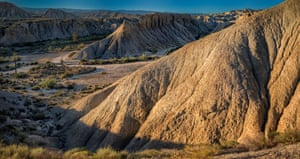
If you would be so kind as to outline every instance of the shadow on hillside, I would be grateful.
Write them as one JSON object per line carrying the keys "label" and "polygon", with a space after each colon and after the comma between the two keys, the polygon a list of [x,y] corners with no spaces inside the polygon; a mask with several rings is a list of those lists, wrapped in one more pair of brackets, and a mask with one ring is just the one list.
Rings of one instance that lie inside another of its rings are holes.
{"label": "shadow on hillside", "polygon": [[[64,125],[56,136],[61,138],[63,143],[62,144],[63,146],[59,148],[65,151],[78,147],[83,147],[89,150],[94,151],[100,148],[110,147],[116,150],[126,150],[130,152],[133,152],[150,149],[160,150],[161,149],[183,149],[185,144],[169,142],[158,140],[152,140],[146,137],[138,138],[134,137],[135,133],[131,136],[126,136],[119,134],[113,133],[109,131],[100,129],[93,126],[89,126],[83,123],[79,119],[85,114],[77,111],[72,109],[73,110],[64,110],[65,112],[64,117],[59,122]],[[84,134],[80,133],[84,129]],[[82,130],[77,130],[80,128]],[[68,120],[65,119],[68,118]]]}
{"label": "shadow on hillside", "polygon": [[[83,147],[95,152],[98,148],[109,147],[117,150],[138,151],[148,149],[161,149],[165,148],[182,149],[185,145],[176,143],[155,140],[151,140],[145,137],[141,138],[135,138],[133,132],[128,135],[116,134],[106,130],[99,129],[95,126],[89,126],[83,123],[79,119],[88,112],[79,112],[73,109],[64,109],[57,106],[51,106],[45,101],[34,102],[32,98],[28,96],[22,96],[15,93],[4,92],[0,91],[0,118],[1,116],[0,132],[7,134],[17,132],[19,128],[24,129],[24,133],[31,135],[39,135],[39,142],[48,138],[51,138],[50,145],[42,145],[40,146],[55,147],[64,150],[68,150],[72,148]],[[49,125],[49,122],[54,127],[45,127],[44,131],[37,132],[35,128]],[[19,143],[19,141],[7,141],[6,144],[10,144]],[[20,115],[25,112],[27,113],[27,117]],[[36,143],[31,138],[29,143]],[[28,99],[32,102],[28,107]],[[28,146],[38,146],[41,144],[37,143],[38,144]],[[1,141],[4,138],[0,138]],[[26,130],[30,128],[27,132]]]}

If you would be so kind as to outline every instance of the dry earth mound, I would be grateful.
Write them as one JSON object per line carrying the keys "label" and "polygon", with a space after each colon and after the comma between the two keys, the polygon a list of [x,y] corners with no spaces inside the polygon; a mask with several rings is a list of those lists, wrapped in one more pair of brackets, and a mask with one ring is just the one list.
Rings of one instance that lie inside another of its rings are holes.
{"label": "dry earth mound", "polygon": [[138,56],[144,54],[164,54],[173,49],[183,45],[191,41],[196,40],[197,37],[202,36],[209,33],[206,27],[202,27],[199,22],[198,22],[189,15],[169,14],[165,14],[157,13],[153,14],[147,15],[141,18],[142,20],[138,23],[131,23],[125,21],[116,31],[106,38],[100,41],[94,43],[77,53],[73,58],[76,59],[85,59],[104,58]]}
{"label": "dry earth mound", "polygon": [[66,136],[65,148],[80,147],[84,146],[92,150],[109,145],[118,149],[137,150],[171,146],[183,144],[216,143],[226,141],[237,141],[244,144],[255,144],[262,141],[263,137],[274,131],[284,131],[292,129],[300,129],[300,113],[299,109],[300,99],[300,81],[300,0],[287,0],[281,5],[256,14],[243,20],[228,28],[191,43],[178,50],[172,54],[144,67],[130,75],[120,80],[108,88],[95,93],[75,103],[71,108],[79,113],[71,114],[66,114],[61,123],[67,125],[72,122],[65,132]]}

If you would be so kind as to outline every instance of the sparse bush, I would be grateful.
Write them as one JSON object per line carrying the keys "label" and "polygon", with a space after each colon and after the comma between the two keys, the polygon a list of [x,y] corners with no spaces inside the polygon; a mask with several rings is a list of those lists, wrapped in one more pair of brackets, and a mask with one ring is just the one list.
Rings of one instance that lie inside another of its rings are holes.
{"label": "sparse bush", "polygon": [[85,45],[84,43],[80,43],[77,47],[78,49],[82,49],[86,46]]}
{"label": "sparse bush", "polygon": [[0,143],[0,159],[46,159],[44,158],[51,159],[61,159],[62,157],[62,153],[59,151],[53,151],[42,148],[41,147],[37,148],[31,148],[25,145],[5,145]]}
{"label": "sparse bush", "polygon": [[50,52],[54,51],[54,47],[53,46],[49,46],[48,48],[48,52]]}
{"label": "sparse bush", "polygon": [[77,52],[71,52],[68,56],[69,58],[73,57],[76,53]]}
{"label": "sparse bush", "polygon": [[40,90],[40,87],[36,85],[37,86],[34,86],[30,89],[35,90]]}
{"label": "sparse bush", "polygon": [[131,159],[149,158],[164,158],[171,157],[170,155],[161,151],[155,150],[146,150],[138,152],[130,154],[129,154],[128,158]]}
{"label": "sparse bush", "polygon": [[28,106],[32,104],[31,102],[32,101],[26,98],[23,105],[27,107]]}
{"label": "sparse bush", "polygon": [[148,57],[144,54],[139,57],[137,58],[141,61],[145,61],[148,60]]}
{"label": "sparse bush", "polygon": [[54,88],[54,87],[56,84],[57,83],[55,78],[51,77],[49,77],[47,78],[39,84],[42,88],[45,88],[50,89]]}
{"label": "sparse bush", "polygon": [[270,138],[272,141],[272,142],[276,144],[281,143],[285,143],[292,144],[300,141],[300,131],[298,130],[288,130],[282,133],[276,132],[272,134],[274,136],[270,136]]}
{"label": "sparse bush", "polygon": [[28,74],[23,72],[18,72],[20,73],[14,73],[13,76],[15,78],[27,78],[28,76]]}
{"label": "sparse bush", "polygon": [[72,47],[69,45],[68,45],[64,47],[63,50],[64,51],[68,51],[72,50]]}
{"label": "sparse bush", "polygon": [[200,159],[210,158],[210,157],[218,154],[219,153],[220,153],[222,147],[220,146],[222,145],[210,145],[203,144],[196,146],[188,146],[188,144],[185,148],[185,151],[188,152],[185,157],[192,158],[202,158]]}
{"label": "sparse bush", "polygon": [[55,51],[58,52],[62,51],[64,49],[60,48],[55,48]]}
{"label": "sparse bush", "polygon": [[0,56],[0,63],[5,63],[10,61],[10,58],[6,57]]}
{"label": "sparse bush", "polygon": [[80,64],[85,65],[86,64],[88,60],[84,59],[81,59],[80,62]]}
{"label": "sparse bush", "polygon": [[69,150],[64,153],[63,158],[68,159],[70,158],[75,159],[84,159],[89,158],[89,157],[92,153],[89,151],[85,149],[81,148],[76,148]]}
{"label": "sparse bush", "polygon": [[262,140],[260,144],[255,146],[259,149],[266,148],[267,148],[275,146],[279,144],[292,144],[298,142],[300,142],[300,131],[298,130],[288,130],[284,132],[279,132],[273,131],[275,132],[270,132],[268,136],[268,139],[264,138]]}
{"label": "sparse bush", "polygon": [[78,41],[78,35],[75,31],[72,35],[72,41],[73,43],[77,43]]}
{"label": "sparse bush", "polygon": [[238,142],[234,141],[225,141],[221,142],[222,149],[223,148],[234,148],[238,146],[240,144]]}
{"label": "sparse bush", "polygon": [[41,120],[45,119],[45,117],[44,113],[40,112],[37,112],[33,114],[32,117],[34,120]]}
{"label": "sparse bush", "polygon": [[125,63],[129,62],[129,58],[125,57],[122,57],[121,59],[121,63]]}
{"label": "sparse bush", "polygon": [[127,157],[128,153],[123,151],[120,152],[116,151],[109,147],[105,148],[102,148],[98,149],[98,150],[94,156],[93,154],[93,158],[102,159],[122,159]]}
{"label": "sparse bush", "polygon": [[67,83],[66,88],[69,89],[73,89],[74,88],[74,84],[72,83]]}
{"label": "sparse bush", "polygon": [[61,74],[61,78],[66,78],[74,76],[73,75],[73,74],[69,72],[65,72],[62,76]]}

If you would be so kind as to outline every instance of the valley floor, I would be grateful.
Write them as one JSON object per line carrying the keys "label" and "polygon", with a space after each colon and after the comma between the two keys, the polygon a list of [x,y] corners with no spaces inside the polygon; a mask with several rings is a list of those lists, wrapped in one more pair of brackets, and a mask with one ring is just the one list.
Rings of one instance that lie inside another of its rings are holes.
{"label": "valley floor", "polygon": [[299,159],[300,157],[300,143],[296,143],[296,144],[287,145],[274,147],[274,148],[260,150],[258,151],[252,151],[248,152],[236,153],[220,155],[213,157],[216,159],[222,158],[223,159],[237,159],[235,158],[242,159],[272,159],[276,158],[281,159]]}

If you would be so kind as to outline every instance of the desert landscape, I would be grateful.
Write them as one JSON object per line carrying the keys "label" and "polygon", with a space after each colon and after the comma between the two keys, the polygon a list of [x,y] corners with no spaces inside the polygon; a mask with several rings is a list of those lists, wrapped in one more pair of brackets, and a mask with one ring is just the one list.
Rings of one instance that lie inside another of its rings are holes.
{"label": "desert landscape", "polygon": [[45,8],[23,7],[11,2],[0,2],[0,159],[31,159],[50,158],[65,159],[72,158],[79,159],[92,158],[102,159],[178,158],[263,158],[300,158],[300,70],[300,0],[286,0],[276,5],[261,9],[239,9],[215,13],[184,13],[135,10],[113,10],[66,8]]}

